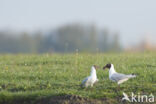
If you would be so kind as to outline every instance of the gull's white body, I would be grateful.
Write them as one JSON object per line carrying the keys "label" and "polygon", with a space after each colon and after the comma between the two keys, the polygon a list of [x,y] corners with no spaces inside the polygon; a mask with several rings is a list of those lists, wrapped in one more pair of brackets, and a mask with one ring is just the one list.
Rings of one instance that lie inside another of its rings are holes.
{"label": "gull's white body", "polygon": [[91,88],[94,84],[95,83],[98,81],[96,73],[96,68],[95,70],[94,66],[92,66],[91,71],[91,72],[90,76],[87,77],[83,80],[81,85],[84,87],[86,87],[91,86]]}
{"label": "gull's white body", "polygon": [[114,66],[115,65],[111,64],[111,67],[109,71],[109,79],[113,81],[118,83],[119,84],[120,84],[126,81],[130,78],[133,78],[137,76],[135,75],[131,75],[133,74],[127,75],[119,73],[116,72],[114,68]]}

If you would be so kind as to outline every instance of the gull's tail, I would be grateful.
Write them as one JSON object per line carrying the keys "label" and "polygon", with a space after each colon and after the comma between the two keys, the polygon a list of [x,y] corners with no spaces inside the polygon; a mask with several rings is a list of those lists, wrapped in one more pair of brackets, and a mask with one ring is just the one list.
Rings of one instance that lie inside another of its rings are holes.
{"label": "gull's tail", "polygon": [[137,76],[133,73],[129,75],[129,78],[135,78]]}

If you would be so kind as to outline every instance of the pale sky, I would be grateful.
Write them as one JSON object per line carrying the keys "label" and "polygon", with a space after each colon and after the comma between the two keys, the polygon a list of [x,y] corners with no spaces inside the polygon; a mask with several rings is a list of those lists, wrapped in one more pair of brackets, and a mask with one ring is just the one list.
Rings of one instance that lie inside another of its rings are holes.
{"label": "pale sky", "polygon": [[62,25],[68,23],[78,22],[87,23],[95,23],[98,27],[103,28],[101,27],[106,27],[112,31],[117,32],[115,31],[119,31],[121,35],[122,39],[121,38],[122,43],[126,45],[130,44],[134,44],[141,40],[143,36],[144,37],[147,37],[147,33],[155,42],[156,34],[156,0],[0,0],[0,30],[6,29],[7,28],[19,31],[25,30],[30,31],[41,29],[54,28]]}

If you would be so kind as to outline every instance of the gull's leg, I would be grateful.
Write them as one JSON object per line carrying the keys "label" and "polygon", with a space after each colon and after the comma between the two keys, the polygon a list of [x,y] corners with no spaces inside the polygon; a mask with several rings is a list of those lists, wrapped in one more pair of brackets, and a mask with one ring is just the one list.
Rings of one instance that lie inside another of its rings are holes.
{"label": "gull's leg", "polygon": [[[119,91],[120,93],[120,84],[118,84],[116,93],[117,93],[118,96],[120,96]],[[117,98],[118,101],[120,101],[120,98]]]}
{"label": "gull's leg", "polygon": [[86,84],[86,87],[85,85],[86,88],[86,92],[88,89],[88,84]]}
{"label": "gull's leg", "polygon": [[91,90],[93,90],[93,84],[91,84]]}
{"label": "gull's leg", "polygon": [[120,90],[120,84],[118,84],[118,88],[116,89]]}

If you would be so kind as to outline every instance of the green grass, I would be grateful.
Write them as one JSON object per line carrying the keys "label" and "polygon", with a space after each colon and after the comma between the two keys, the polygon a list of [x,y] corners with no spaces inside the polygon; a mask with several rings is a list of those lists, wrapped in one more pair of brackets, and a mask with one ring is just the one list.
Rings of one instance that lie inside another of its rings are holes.
{"label": "green grass", "polygon": [[[34,101],[39,98],[52,96],[63,95],[78,95],[82,97],[89,98],[94,98],[98,99],[105,98],[114,99],[117,97],[122,97],[122,92],[131,93],[131,92],[144,94],[148,94],[148,95],[152,93],[156,96],[156,54],[152,53],[139,53],[131,54],[133,53],[111,54],[81,54],[75,53],[77,54],[67,54],[63,55],[57,54],[32,55],[0,55],[0,102],[6,102],[11,103],[14,99],[29,100]],[[127,74],[134,73],[138,75],[137,77],[126,82],[120,85],[121,90],[117,93],[117,84],[110,81],[108,77],[108,70],[102,70],[103,66],[108,63],[113,63],[117,72],[119,72]],[[90,69],[93,64],[100,65],[101,69],[97,70],[97,73],[99,81],[93,88],[88,90],[80,88],[80,84],[83,79],[90,74]]]}

